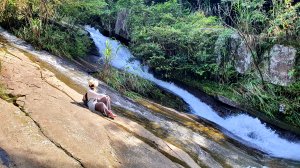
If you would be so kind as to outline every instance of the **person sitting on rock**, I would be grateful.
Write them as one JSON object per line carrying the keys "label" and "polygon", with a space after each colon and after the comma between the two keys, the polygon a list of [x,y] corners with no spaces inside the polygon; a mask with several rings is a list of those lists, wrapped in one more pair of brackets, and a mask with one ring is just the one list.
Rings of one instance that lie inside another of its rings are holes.
{"label": "person sitting on rock", "polygon": [[97,111],[102,113],[106,116],[113,119],[117,116],[116,115],[112,113],[111,106],[110,98],[109,96],[104,94],[100,94],[96,92],[96,89],[98,85],[98,81],[94,80],[89,80],[88,82],[89,88],[86,94],[84,95],[83,100],[83,101],[88,108],[92,111]]}

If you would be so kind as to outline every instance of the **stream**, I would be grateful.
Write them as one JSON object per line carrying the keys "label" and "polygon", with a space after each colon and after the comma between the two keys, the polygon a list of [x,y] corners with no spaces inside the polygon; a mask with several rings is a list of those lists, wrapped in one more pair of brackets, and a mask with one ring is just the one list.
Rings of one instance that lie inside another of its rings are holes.
{"label": "stream", "polygon": [[87,25],[85,29],[89,32],[97,47],[101,55],[103,56],[106,45],[106,41],[109,41],[114,54],[111,64],[117,68],[137,75],[153,82],[159,86],[173,93],[181,98],[190,106],[191,112],[217,124],[244,140],[250,145],[271,155],[277,157],[286,158],[296,160],[300,160],[300,142],[291,142],[285,139],[280,138],[278,134],[273,130],[265,126],[258,118],[254,118],[246,114],[241,114],[224,118],[220,117],[211,107],[204,103],[187,91],[179,87],[174,84],[157,79],[152,74],[148,72],[148,67],[142,66],[139,61],[130,61],[133,57],[129,50],[118,42],[102,35],[99,31]]}
{"label": "stream", "polygon": [[[149,108],[138,103],[130,100],[117,93],[100,81],[100,91],[110,95],[113,101],[115,106],[125,108],[130,113],[125,116],[133,120],[138,122],[159,137],[179,147],[189,153],[194,160],[202,167],[261,167],[265,166],[270,167],[300,167],[300,143],[290,141],[286,139],[280,138],[276,131],[269,128],[258,119],[245,114],[234,115],[223,118],[216,113],[210,106],[202,102],[190,93],[174,84],[157,79],[149,72],[147,67],[143,66],[137,61],[130,61],[133,57],[129,50],[117,41],[108,38],[104,36],[97,30],[89,26],[84,27],[90,34],[101,55],[106,47],[105,42],[109,41],[114,52],[118,51],[112,59],[112,65],[117,68],[137,75],[150,81],[182,98],[190,107],[192,113],[205,119],[227,130],[232,136],[225,135],[217,129],[214,128],[204,122],[198,123],[173,115],[167,116],[162,113],[158,113]],[[52,55],[44,51],[36,51],[32,46],[10,34],[4,30],[0,28],[0,35],[4,37],[9,43],[23,50],[26,55],[46,64],[48,68],[52,69],[56,75],[68,78],[67,83],[81,92],[87,87],[87,80],[91,78],[83,69],[71,62],[61,58]],[[161,108],[163,112],[168,112],[168,110]]]}

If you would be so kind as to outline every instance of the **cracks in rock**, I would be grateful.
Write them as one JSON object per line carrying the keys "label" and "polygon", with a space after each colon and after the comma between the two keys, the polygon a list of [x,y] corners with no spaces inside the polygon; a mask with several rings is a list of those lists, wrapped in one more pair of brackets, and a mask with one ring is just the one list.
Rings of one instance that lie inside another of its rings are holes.
{"label": "cracks in rock", "polygon": [[32,87],[40,88],[42,87],[35,85],[37,84],[31,84],[27,86]]}
{"label": "cracks in rock", "polygon": [[[60,149],[66,154],[73,159],[79,164],[80,164],[81,167],[85,168],[85,167],[81,161],[80,160],[80,159],[75,156],[66,149],[65,148],[61,146],[62,145],[52,139],[48,136],[47,136],[42,128],[38,122],[33,119],[29,112],[25,111],[24,106],[21,106],[16,102],[19,97],[26,97],[26,95],[13,95],[14,98],[13,103],[16,106],[25,114],[25,116],[29,117],[34,123],[38,128],[40,132],[41,132],[44,137],[45,137],[58,148]],[[25,105],[25,102],[24,103]]]}
{"label": "cracks in rock", "polygon": [[77,102],[75,99],[66,92],[65,91],[60,89],[56,86],[52,84],[45,79],[47,78],[43,76],[43,73],[40,69],[40,75],[41,79],[47,83],[47,84],[60,91],[63,93],[75,102]]}
{"label": "cracks in rock", "polygon": [[22,61],[23,61],[21,58],[14,54],[9,51],[7,50],[9,49],[4,50],[9,54],[18,59]]}
{"label": "cracks in rock", "polygon": [[[104,127],[105,131],[111,145],[110,145],[115,152],[116,150],[115,151],[114,147],[111,143],[113,140],[112,139],[109,135],[109,134],[108,130]],[[123,162],[119,161],[119,160],[117,156],[115,156],[117,162],[121,164]]]}
{"label": "cracks in rock", "polygon": [[56,99],[58,99],[58,97],[51,95],[48,96],[55,98]]}

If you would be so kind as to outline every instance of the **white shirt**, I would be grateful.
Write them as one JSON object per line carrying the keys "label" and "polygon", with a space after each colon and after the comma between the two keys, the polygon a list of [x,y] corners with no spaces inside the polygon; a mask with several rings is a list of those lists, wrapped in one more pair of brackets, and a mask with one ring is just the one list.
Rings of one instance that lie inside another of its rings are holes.
{"label": "white shirt", "polygon": [[107,95],[104,94],[100,94],[91,89],[89,89],[87,93],[87,95],[88,101],[92,99],[100,99],[104,97],[105,96]]}

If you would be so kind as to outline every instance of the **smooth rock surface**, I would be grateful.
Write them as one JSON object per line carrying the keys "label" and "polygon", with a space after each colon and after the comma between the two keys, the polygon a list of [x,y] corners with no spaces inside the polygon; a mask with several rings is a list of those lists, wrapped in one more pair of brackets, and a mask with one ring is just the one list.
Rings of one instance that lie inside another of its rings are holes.
{"label": "smooth rock surface", "polygon": [[1,165],[11,164],[4,160],[10,160],[19,167],[127,167],[178,167],[177,163],[175,163],[154,148],[110,120],[91,112],[87,109],[82,107],[78,102],[81,101],[82,95],[73,90],[56,78],[54,74],[47,70],[43,69],[38,65],[30,61],[22,52],[15,48],[7,46],[6,48],[1,48],[0,53],[3,66],[1,74],[1,81],[7,88],[7,92],[13,95],[21,95],[16,102],[23,109],[27,116],[11,103],[7,103],[2,100],[0,106],[1,111],[0,115],[4,115],[6,122],[0,122],[0,147],[4,150],[8,157],[3,157]]}
{"label": "smooth rock surface", "polygon": [[2,165],[8,167],[20,167],[24,168],[26,167],[30,168],[37,167],[71,167],[81,167],[79,163],[71,157],[66,154],[63,150],[59,148],[46,137],[41,131],[37,125],[18,108],[12,104],[0,99],[0,116],[1,120],[0,135],[0,153],[1,157],[0,166],[2,160]]}

